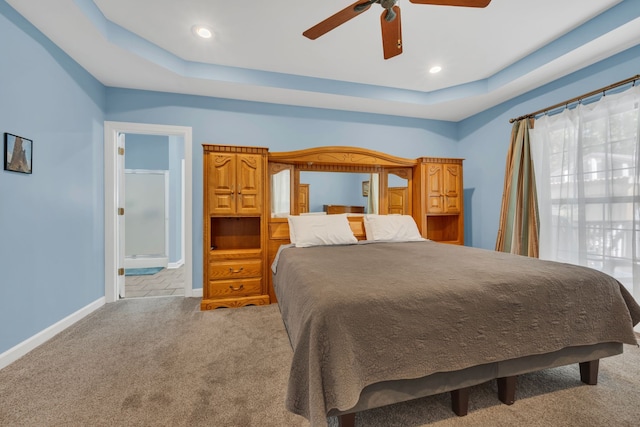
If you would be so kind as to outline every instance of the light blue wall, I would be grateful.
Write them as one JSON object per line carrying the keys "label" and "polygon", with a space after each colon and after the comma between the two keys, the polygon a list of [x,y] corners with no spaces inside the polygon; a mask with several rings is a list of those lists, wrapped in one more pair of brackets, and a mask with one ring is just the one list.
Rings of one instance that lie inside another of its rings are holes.
{"label": "light blue wall", "polygon": [[104,296],[103,135],[105,88],[27,22],[3,0],[0,4],[0,97],[0,131],[16,134],[33,140],[33,174],[29,175],[0,171],[0,354],[71,314]]}
{"label": "light blue wall", "polygon": [[125,169],[169,170],[169,137],[160,135],[125,134]]}
{"label": "light blue wall", "polygon": [[495,247],[501,203],[506,159],[511,129],[510,119],[536,111],[633,76],[640,73],[640,46],[636,46],[612,57],[541,87],[465,120],[459,123],[459,156],[466,159],[464,163],[465,211],[465,241],[467,245],[491,249]]}
{"label": "light blue wall", "polygon": [[450,157],[457,155],[457,128],[454,123],[299,107],[282,106],[271,104],[114,88],[107,88],[107,120],[116,121],[150,123],[192,127],[193,134],[193,265],[194,288],[201,288],[202,266],[201,250],[202,246],[202,143],[207,143],[269,147],[271,151],[286,151],[319,146],[338,145],[365,147],[403,157],[414,158],[425,155]]}
{"label": "light blue wall", "polygon": [[309,212],[322,212],[324,204],[358,206],[364,206],[366,211],[367,205],[367,198],[362,196],[362,182],[370,179],[370,174],[347,173],[305,172],[301,172],[300,181],[309,185]]}

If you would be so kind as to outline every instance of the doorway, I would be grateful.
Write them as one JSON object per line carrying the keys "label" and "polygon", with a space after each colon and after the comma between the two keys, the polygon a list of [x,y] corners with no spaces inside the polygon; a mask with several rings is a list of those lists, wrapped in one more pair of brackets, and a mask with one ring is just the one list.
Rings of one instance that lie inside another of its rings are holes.
{"label": "doorway", "polygon": [[183,176],[182,207],[184,245],[182,251],[184,264],[182,277],[184,282],[184,297],[195,296],[192,284],[192,131],[189,127],[120,122],[104,122],[105,160],[104,184],[105,192],[105,297],[107,302],[117,301],[124,292],[125,281],[124,270],[124,239],[120,238],[125,225],[122,214],[124,187],[125,178],[124,155],[125,150],[120,150],[120,135],[125,134],[153,135],[160,136],[177,137],[182,139]]}

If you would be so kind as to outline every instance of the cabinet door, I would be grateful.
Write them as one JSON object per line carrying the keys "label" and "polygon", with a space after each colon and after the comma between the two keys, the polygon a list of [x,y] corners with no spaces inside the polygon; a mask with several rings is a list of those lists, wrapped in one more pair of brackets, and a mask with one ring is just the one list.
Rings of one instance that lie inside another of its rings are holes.
{"label": "cabinet door", "polygon": [[409,214],[407,206],[408,206],[408,189],[405,187],[390,187],[388,190],[388,214],[398,214],[402,215]]}
{"label": "cabinet door", "polygon": [[209,209],[211,214],[231,214],[236,212],[236,190],[235,186],[236,178],[236,167],[235,154],[216,154],[208,154],[208,179],[209,203]]}
{"label": "cabinet door", "polygon": [[432,164],[427,166],[427,213],[445,213],[444,197],[443,192],[444,168],[444,164]]}
{"label": "cabinet door", "polygon": [[446,164],[444,167],[444,178],[443,185],[444,183],[443,192],[445,201],[444,206],[444,211],[448,213],[460,213],[461,181],[460,165],[454,164]]}
{"label": "cabinet door", "polygon": [[298,205],[298,214],[309,212],[309,184],[299,184]]}
{"label": "cabinet door", "polygon": [[242,214],[256,214],[262,212],[262,186],[263,172],[262,157],[259,155],[243,154],[237,154],[237,191],[238,195],[237,200],[237,213]]}

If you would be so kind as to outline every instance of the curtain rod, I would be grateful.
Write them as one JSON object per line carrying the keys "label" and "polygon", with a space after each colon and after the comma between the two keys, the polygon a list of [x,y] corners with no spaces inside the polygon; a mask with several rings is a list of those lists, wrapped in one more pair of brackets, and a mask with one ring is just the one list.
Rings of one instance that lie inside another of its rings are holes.
{"label": "curtain rod", "polygon": [[535,118],[536,115],[547,112],[554,109],[564,106],[566,107],[570,104],[580,101],[583,99],[602,93],[604,96],[604,92],[629,83],[634,83],[635,81],[640,79],[640,74],[634,76],[618,82],[590,92],[574,98],[568,100],[537,111],[532,113],[515,118],[510,119],[509,122],[510,123],[528,118]]}

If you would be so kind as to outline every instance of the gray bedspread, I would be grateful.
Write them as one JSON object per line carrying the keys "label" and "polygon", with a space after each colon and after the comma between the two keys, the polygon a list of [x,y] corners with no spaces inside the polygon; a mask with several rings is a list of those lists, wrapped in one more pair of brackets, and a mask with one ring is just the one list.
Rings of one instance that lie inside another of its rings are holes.
{"label": "gray bedspread", "polygon": [[611,277],[592,269],[467,247],[426,242],[393,243],[284,249],[279,257],[274,285],[284,322],[294,351],[286,402],[287,409],[309,419],[313,426],[326,425],[326,415],[332,409],[347,411],[357,403],[361,390],[368,385],[386,380],[419,378],[433,373],[459,370],[471,366],[555,351],[567,347],[607,342],[637,344],[632,326],[640,321],[640,308],[625,288]]}

